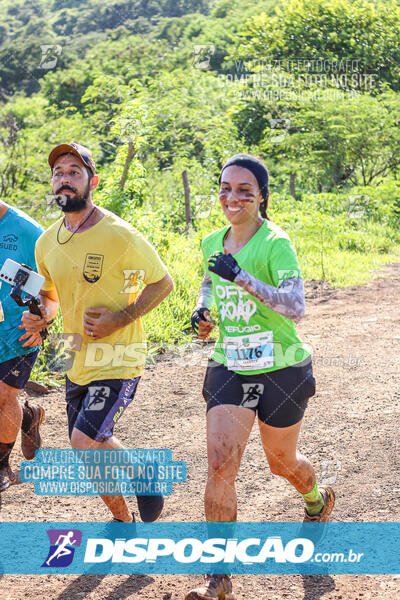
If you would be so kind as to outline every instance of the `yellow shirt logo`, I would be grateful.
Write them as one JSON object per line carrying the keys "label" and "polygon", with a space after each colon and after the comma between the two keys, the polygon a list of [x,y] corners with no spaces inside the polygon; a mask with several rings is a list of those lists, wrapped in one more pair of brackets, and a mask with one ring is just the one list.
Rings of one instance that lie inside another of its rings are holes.
{"label": "yellow shirt logo", "polygon": [[95,283],[100,279],[102,272],[104,257],[103,255],[97,254],[88,253],[86,256],[85,262],[83,270],[83,275],[86,281],[90,283]]}

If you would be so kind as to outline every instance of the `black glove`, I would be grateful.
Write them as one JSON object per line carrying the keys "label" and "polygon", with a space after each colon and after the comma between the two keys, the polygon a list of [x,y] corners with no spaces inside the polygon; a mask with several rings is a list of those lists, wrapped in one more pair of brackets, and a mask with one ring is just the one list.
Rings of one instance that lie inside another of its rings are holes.
{"label": "black glove", "polygon": [[224,254],[220,252],[216,252],[210,256],[208,260],[208,266],[209,270],[215,273],[224,279],[228,280],[233,282],[236,277],[241,269],[238,264],[234,257],[230,254]]}
{"label": "black glove", "polygon": [[191,323],[193,331],[197,334],[198,334],[198,327],[200,320],[207,321],[204,316],[205,311],[206,312],[210,312],[208,308],[202,307],[203,308],[196,309],[193,313],[191,317]]}

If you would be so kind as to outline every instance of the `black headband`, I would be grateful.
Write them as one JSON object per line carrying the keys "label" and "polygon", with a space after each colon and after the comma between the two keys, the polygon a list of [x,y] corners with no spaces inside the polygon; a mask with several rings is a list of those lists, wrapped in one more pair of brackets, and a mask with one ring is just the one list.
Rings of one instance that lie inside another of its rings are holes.
{"label": "black headband", "polygon": [[237,154],[227,161],[222,168],[219,178],[219,183],[221,183],[222,174],[225,168],[234,165],[244,168],[252,172],[256,178],[260,189],[261,194],[264,200],[267,200],[269,176],[268,172],[264,165],[257,159],[247,154]]}

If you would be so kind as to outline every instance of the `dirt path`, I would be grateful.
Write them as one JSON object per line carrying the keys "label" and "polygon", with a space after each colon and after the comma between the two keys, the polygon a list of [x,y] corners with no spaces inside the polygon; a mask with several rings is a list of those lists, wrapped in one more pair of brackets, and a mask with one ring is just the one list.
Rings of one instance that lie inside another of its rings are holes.
{"label": "dirt path", "polygon": [[[307,283],[307,315],[299,326],[300,334],[314,346],[314,368],[318,389],[307,410],[299,448],[313,461],[321,480],[336,479],[337,502],[333,517],[336,521],[400,521],[400,464],[399,420],[400,412],[400,263],[386,268],[377,279],[365,286],[342,289],[332,289],[317,282]],[[165,521],[203,520],[202,498],[206,472],[204,407],[200,392],[205,368],[205,358],[199,353],[184,360],[169,356],[147,370],[139,388],[135,405],[128,410],[118,427],[117,434],[127,447],[165,447],[173,450],[174,459],[187,461],[188,484],[175,485],[174,493],[167,501],[163,517]],[[3,576],[0,580],[0,599],[86,600],[183,600],[184,593],[200,580],[193,576],[99,576],[49,576]],[[391,600],[400,597],[400,576],[236,576],[235,591],[238,600],[281,600],[285,599],[364,600],[377,598]],[[245,453],[237,484],[240,521],[296,521],[302,518],[302,502],[297,493],[283,480],[269,473],[255,426]],[[98,498],[41,498],[34,495],[32,484],[19,484],[1,495],[1,521],[100,521],[109,519],[106,509]],[[53,393],[41,399],[47,414],[43,429],[46,447],[68,447],[63,393]],[[15,466],[22,458],[18,442],[12,459]]]}

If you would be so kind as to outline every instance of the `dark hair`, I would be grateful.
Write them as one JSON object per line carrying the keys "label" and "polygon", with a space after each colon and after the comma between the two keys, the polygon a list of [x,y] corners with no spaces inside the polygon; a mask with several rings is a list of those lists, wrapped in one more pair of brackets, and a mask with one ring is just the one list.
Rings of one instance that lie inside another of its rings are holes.
{"label": "dark hair", "polygon": [[260,213],[262,217],[268,219],[266,220],[270,220],[267,214],[268,203],[269,197],[269,188],[268,191],[266,198],[264,198],[263,202],[260,203]]}
{"label": "dark hair", "polygon": [[257,180],[260,191],[264,201],[260,203],[260,213],[263,218],[269,219],[267,215],[267,211],[269,195],[269,176],[268,171],[263,161],[258,157],[248,154],[242,153],[233,156],[225,162],[221,170],[219,178],[219,184],[221,181],[223,170],[229,166],[236,165],[251,171]]}

